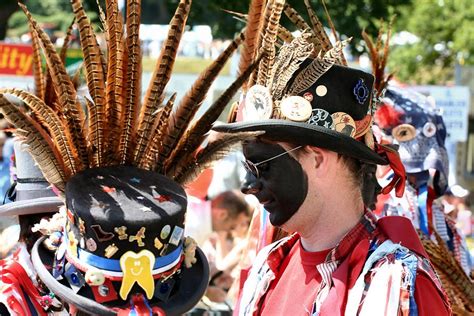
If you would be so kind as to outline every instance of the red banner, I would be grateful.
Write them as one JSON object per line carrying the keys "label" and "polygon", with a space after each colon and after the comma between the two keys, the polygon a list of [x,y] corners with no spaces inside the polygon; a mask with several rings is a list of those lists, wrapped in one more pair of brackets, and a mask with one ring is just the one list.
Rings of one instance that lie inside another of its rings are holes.
{"label": "red banner", "polygon": [[32,76],[33,74],[32,66],[33,54],[33,50],[31,45],[6,43],[0,42],[0,74],[10,75],[25,76]]}

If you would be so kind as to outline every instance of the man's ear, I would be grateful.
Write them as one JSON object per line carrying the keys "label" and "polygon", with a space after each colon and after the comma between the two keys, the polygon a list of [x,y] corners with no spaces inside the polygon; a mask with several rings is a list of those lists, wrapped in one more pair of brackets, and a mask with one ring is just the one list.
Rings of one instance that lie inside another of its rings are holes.
{"label": "man's ear", "polygon": [[311,150],[312,156],[312,163],[315,169],[316,175],[316,176],[320,177],[324,177],[326,176],[329,169],[330,161],[331,156],[336,154],[328,150],[316,147],[308,146],[307,147]]}

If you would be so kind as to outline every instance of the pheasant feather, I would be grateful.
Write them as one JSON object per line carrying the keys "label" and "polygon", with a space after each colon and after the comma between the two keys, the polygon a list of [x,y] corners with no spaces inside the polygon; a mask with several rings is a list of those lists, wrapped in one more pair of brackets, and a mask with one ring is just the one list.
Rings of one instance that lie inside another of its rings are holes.
{"label": "pheasant feather", "polygon": [[105,96],[106,100],[105,105],[105,113],[106,127],[104,133],[107,140],[105,153],[106,152],[106,161],[114,161],[118,154],[118,142],[119,138],[115,135],[120,135],[122,124],[122,111],[124,102],[123,93],[124,89],[123,60],[123,52],[122,39],[123,41],[122,19],[118,7],[117,0],[109,0],[106,5],[107,32],[108,36],[107,46],[108,50],[107,77],[107,82]]}
{"label": "pheasant feather", "polygon": [[103,158],[103,151],[104,133],[103,128],[105,101],[102,94],[105,90],[105,79],[101,57],[101,52],[91,25],[90,21],[87,16],[80,0],[71,0],[72,7],[79,26],[80,38],[84,59],[88,89],[94,102],[94,116],[89,113],[88,138],[89,142],[88,151],[93,153],[93,161],[95,166],[100,166]]}
{"label": "pheasant feather", "polygon": [[170,98],[164,107],[160,110],[157,127],[152,133],[151,137],[152,141],[148,145],[146,152],[146,160],[140,164],[146,166],[150,166],[152,170],[162,172],[163,163],[166,157],[162,153],[163,139],[168,129],[169,123],[169,119],[173,109],[174,103],[177,95],[175,92]]}
{"label": "pheasant feather", "polygon": [[191,0],[181,0],[171,21],[169,27],[169,31],[158,59],[151,83],[145,97],[145,101],[140,113],[136,145],[134,155],[134,162],[138,163],[145,152],[145,148],[150,140],[150,132],[156,128],[153,123],[153,115],[164,100],[164,89],[169,81],[178,50],[178,46],[181,39],[190,9],[191,5]]}
{"label": "pheasant feather", "polygon": [[278,32],[279,22],[284,6],[285,0],[275,0],[273,5],[271,14],[265,32],[262,43],[263,47],[263,52],[264,54],[259,66],[259,71],[257,79],[257,84],[264,85],[268,84],[268,79],[270,78],[270,74],[271,68],[273,64],[275,55],[275,47],[276,37]]}
{"label": "pheasant feather", "polygon": [[49,69],[56,93],[57,93],[59,102],[63,110],[64,116],[68,123],[68,126],[73,139],[73,143],[77,150],[85,167],[88,163],[86,145],[82,127],[84,120],[84,114],[82,108],[76,103],[76,92],[63,64],[61,62],[60,58],[46,33],[40,28],[35,20],[27,9],[25,5],[19,3],[19,5],[25,13],[32,27],[39,36],[46,60]]}
{"label": "pheasant feather", "polygon": [[304,3],[308,13],[312,27],[313,34],[315,34],[315,37],[319,39],[319,43],[318,43],[324,53],[332,48],[332,45],[328,36],[326,33],[322,24],[315,13],[310,4],[309,0],[304,0]]}
{"label": "pheasant feather", "polygon": [[29,145],[29,149],[43,174],[50,183],[56,186],[59,190],[63,192],[65,188],[64,184],[66,180],[62,163],[61,156],[57,152],[49,136],[38,123],[33,120],[19,108],[8,101],[4,96],[0,94],[0,110],[8,121],[17,128],[16,134],[24,140]]}
{"label": "pheasant feather", "polygon": [[124,129],[120,141],[120,152],[121,156],[119,162],[123,164],[130,162],[132,153],[131,148],[134,142],[133,138],[136,131],[135,121],[140,107],[141,83],[141,49],[139,35],[141,7],[141,0],[129,0],[127,3],[127,22],[126,20],[127,35],[126,39],[128,56],[127,60],[126,83],[126,100],[124,114]]}
{"label": "pheasant feather", "polygon": [[17,89],[5,89],[0,91],[0,94],[10,94],[23,101],[28,108],[31,109],[38,119],[38,120],[48,131],[51,136],[52,140],[57,147],[63,159],[65,167],[65,175],[68,177],[77,172],[77,166],[80,162],[77,157],[77,153],[74,147],[70,145],[71,141],[71,137],[68,131],[63,124],[57,114],[40,99],[37,97],[25,91]]}
{"label": "pheasant feather", "polygon": [[34,29],[29,25],[32,43],[33,53],[33,71],[35,86],[35,93],[40,99],[44,99],[45,93],[45,77],[44,73],[42,69],[42,63],[40,43],[38,36]]}
{"label": "pheasant feather", "polygon": [[219,56],[212,64],[205,69],[183,98],[179,104],[175,114],[174,112],[170,118],[170,119],[168,132],[163,140],[163,145],[160,152],[160,156],[167,157],[175,147],[184,133],[204,99],[212,83],[224,66],[227,61],[243,40],[243,33],[240,34]]}
{"label": "pheasant feather", "polygon": [[347,45],[348,41],[346,39],[345,41],[336,43],[335,47],[325,53],[323,57],[314,59],[309,65],[298,74],[289,89],[287,93],[294,95],[298,94],[306,90],[328,70],[335,64],[339,57],[342,53],[343,48]]}
{"label": "pheasant feather", "polygon": [[206,147],[201,149],[200,147],[194,155],[188,155],[188,162],[178,164],[181,168],[170,172],[169,176],[179,183],[184,184],[190,183],[192,181],[204,170],[212,166],[213,162],[222,159],[238,146],[239,146],[241,142],[255,137],[263,133],[261,132],[245,132],[243,133],[227,134],[219,138],[212,142],[208,143]]}
{"label": "pheasant feather", "polygon": [[[247,23],[245,31],[245,40],[242,46],[242,50],[240,59],[239,64],[239,68],[238,72],[239,74],[245,71],[252,62],[256,56],[257,50],[258,37],[260,33],[261,27],[263,25],[262,20],[263,14],[265,7],[265,0],[252,0],[250,4],[249,11],[247,18]],[[243,91],[246,91],[247,87],[246,82],[243,85]]]}
{"label": "pheasant feather", "polygon": [[240,75],[236,79],[220,96],[200,118],[195,122],[191,128],[186,131],[186,135],[179,142],[168,159],[166,165],[173,166],[183,157],[187,154],[195,151],[204,140],[212,125],[218,118],[228,103],[258,65],[259,59],[253,63]]}

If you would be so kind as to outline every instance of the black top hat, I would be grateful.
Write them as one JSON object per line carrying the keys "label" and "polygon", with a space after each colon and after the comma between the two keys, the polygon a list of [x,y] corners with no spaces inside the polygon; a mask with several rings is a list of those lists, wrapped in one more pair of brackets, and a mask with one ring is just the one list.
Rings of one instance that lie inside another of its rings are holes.
{"label": "black top hat", "polygon": [[[179,314],[188,310],[197,303],[207,287],[209,273],[207,261],[199,249],[196,253],[196,262],[190,268],[183,262],[186,256],[192,256],[194,250],[185,245],[184,230],[184,218],[187,202],[186,195],[181,186],[168,178],[159,174],[129,166],[116,166],[84,170],[71,178],[66,187],[66,202],[67,208],[62,241],[54,255],[40,249],[40,244],[36,243],[33,263],[48,288],[61,298],[85,311],[94,312],[97,307],[91,300],[102,304],[101,310],[117,307],[127,307],[134,296],[141,295],[150,307],[159,307],[169,314]],[[52,271],[48,272],[44,266],[52,264]]]}
{"label": "black top hat", "polygon": [[14,149],[16,169],[16,182],[14,190],[15,201],[4,205],[0,206],[0,216],[5,216],[24,215],[53,212],[57,212],[59,207],[64,203],[62,199],[57,196],[52,189],[50,184],[46,180],[28,151],[28,145],[15,140]]}
{"label": "black top hat", "polygon": [[[385,159],[364,143],[364,136],[370,128],[372,123],[373,76],[362,71],[334,64],[329,68],[316,80],[308,84],[308,77],[312,76],[309,71],[316,61],[308,58],[301,65],[299,69],[288,82],[280,100],[275,100],[270,91],[267,87],[257,85],[252,87],[248,90],[243,103],[243,122],[218,125],[212,129],[221,132],[232,133],[250,131],[264,131],[263,138],[303,145],[310,145],[329,149],[370,163],[387,164]],[[307,82],[302,84],[303,79]]]}

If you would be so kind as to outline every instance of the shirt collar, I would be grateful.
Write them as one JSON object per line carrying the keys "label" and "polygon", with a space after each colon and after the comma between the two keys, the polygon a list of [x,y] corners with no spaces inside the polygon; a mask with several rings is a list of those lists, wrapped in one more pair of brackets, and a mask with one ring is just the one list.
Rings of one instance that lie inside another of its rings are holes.
{"label": "shirt collar", "polygon": [[[361,240],[365,238],[369,238],[375,229],[377,220],[374,214],[370,211],[366,210],[359,221],[356,226],[351,229],[341,240],[336,247],[330,250],[326,258],[326,262],[340,262],[344,260]],[[278,271],[283,259],[287,256],[294,245],[300,238],[300,234],[295,233],[290,236],[276,245],[276,247],[268,254],[267,263],[272,271],[275,273]]]}

